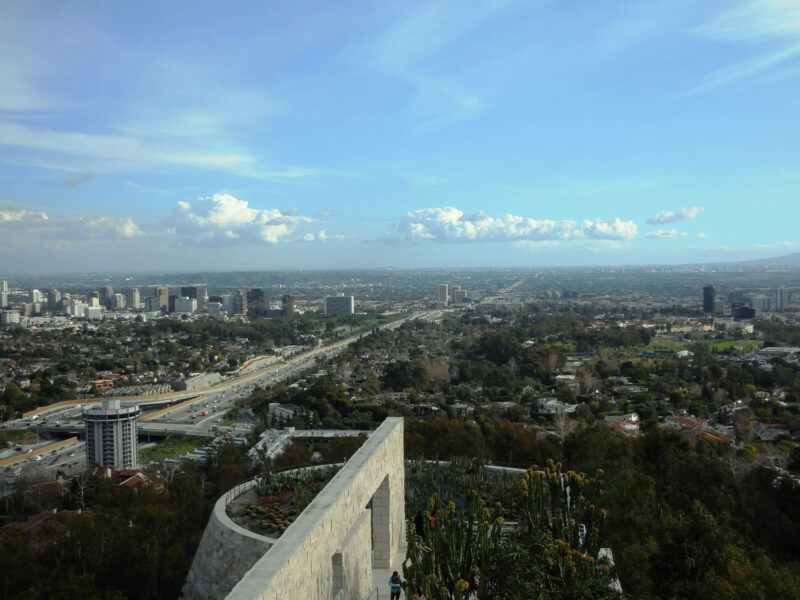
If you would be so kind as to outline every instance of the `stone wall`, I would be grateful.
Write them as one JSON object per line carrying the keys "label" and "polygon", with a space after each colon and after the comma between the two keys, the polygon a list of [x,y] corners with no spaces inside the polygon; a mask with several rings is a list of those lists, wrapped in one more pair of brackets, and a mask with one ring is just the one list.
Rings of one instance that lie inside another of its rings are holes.
{"label": "stone wall", "polygon": [[252,567],[231,591],[227,598],[245,600],[334,599],[335,585],[342,585],[342,598],[360,598],[367,593],[371,580],[373,544],[375,568],[399,567],[404,557],[405,541],[404,500],[405,479],[402,418],[389,418],[379,427],[266,553]]}
{"label": "stone wall", "polygon": [[239,487],[234,494],[230,492],[222,496],[216,503],[196,553],[183,590],[183,598],[201,600],[224,598],[249,569],[257,562],[271,546],[274,540],[249,531],[233,522],[226,513],[227,504],[234,496],[247,490],[247,486]]}

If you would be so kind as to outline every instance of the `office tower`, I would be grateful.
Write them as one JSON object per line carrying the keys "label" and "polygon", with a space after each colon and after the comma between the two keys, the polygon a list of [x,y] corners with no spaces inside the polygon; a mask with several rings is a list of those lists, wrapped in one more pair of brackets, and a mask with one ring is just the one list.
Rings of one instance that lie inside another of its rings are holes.
{"label": "office tower", "polygon": [[117,399],[104,399],[100,405],[92,405],[83,409],[83,418],[85,426],[86,450],[86,466],[89,470],[97,465],[114,469],[138,468],[137,436],[136,419],[143,413],[138,405],[123,404]]}
{"label": "office tower", "polygon": [[56,289],[51,289],[48,293],[48,298],[47,302],[49,310],[57,310],[61,305],[61,293]]}
{"label": "office tower", "polygon": [[234,307],[233,314],[240,315],[246,315],[248,306],[247,299],[247,293],[243,290],[238,290],[234,296]]}
{"label": "office tower", "polygon": [[447,304],[449,295],[448,292],[448,284],[440,284],[438,287],[438,302],[440,303]]}
{"label": "office tower", "polygon": [[7,281],[3,280],[0,280],[0,293],[8,293],[9,290]]}
{"label": "office tower", "polygon": [[99,297],[100,305],[107,308],[111,308],[111,303],[114,292],[112,286],[102,286],[99,290]]}
{"label": "office tower", "polygon": [[781,312],[785,311],[786,307],[788,307],[790,303],[790,290],[781,286],[776,289],[775,300],[775,307],[776,311]]}
{"label": "office tower", "polygon": [[197,303],[197,310],[201,312],[205,309],[207,300],[206,290],[205,286],[187,286],[185,287],[181,287],[181,296],[195,299]]}
{"label": "office tower", "polygon": [[282,296],[282,308],[284,316],[289,317],[293,316],[295,313],[294,296],[290,294],[287,294]]}
{"label": "office tower", "polygon": [[125,290],[125,303],[127,307],[133,310],[138,310],[141,306],[140,293],[138,288],[133,287]]}
{"label": "office tower", "polygon": [[193,298],[183,296],[175,298],[174,307],[174,312],[178,313],[182,313],[191,314],[197,311],[197,300]]}
{"label": "office tower", "polygon": [[466,297],[466,290],[462,289],[457,289],[453,291],[453,302],[458,305],[461,304]]}
{"label": "office tower", "polygon": [[162,312],[169,312],[169,290],[168,286],[156,286],[155,289],[154,294],[158,299],[158,304]]}
{"label": "office tower", "polygon": [[8,307],[8,293],[6,292],[0,292],[0,309]]}
{"label": "office tower", "polygon": [[100,305],[99,295],[95,293],[95,294],[90,295],[87,299],[87,305],[91,307],[99,307]]}
{"label": "office tower", "polygon": [[209,300],[207,303],[207,311],[209,315],[221,315],[224,311],[224,307],[222,302],[213,301]]}
{"label": "office tower", "polygon": [[115,310],[119,310],[125,308],[126,304],[125,298],[124,294],[120,293],[116,293],[111,296],[110,303],[111,308]]}
{"label": "office tower", "polygon": [[354,296],[330,296],[325,298],[325,316],[335,316],[350,315],[354,314]]}
{"label": "office tower", "polygon": [[703,312],[710,314],[714,312],[715,292],[715,287],[712,285],[707,285],[703,287]]}
{"label": "office tower", "polygon": [[263,315],[269,308],[269,294],[264,288],[252,288],[247,293],[247,298],[248,312],[255,315]]}
{"label": "office tower", "polygon": [[36,303],[40,303],[43,301],[43,297],[41,292],[37,289],[31,289],[30,294],[30,302],[36,304]]}

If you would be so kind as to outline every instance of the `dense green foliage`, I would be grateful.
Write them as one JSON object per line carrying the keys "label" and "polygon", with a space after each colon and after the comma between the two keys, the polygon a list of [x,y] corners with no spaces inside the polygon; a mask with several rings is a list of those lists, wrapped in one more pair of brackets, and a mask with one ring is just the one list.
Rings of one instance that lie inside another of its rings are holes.
{"label": "dense green foliage", "polygon": [[563,462],[566,468],[579,472],[605,471],[602,505],[609,509],[604,531],[604,545],[612,547],[624,591],[634,598],[672,599],[693,598],[800,598],[800,485],[763,467],[748,471],[734,469],[726,461],[725,449],[701,440],[693,445],[676,433],[654,429],[638,439],[627,439],[595,426],[570,434],[561,445],[546,441],[528,442],[528,432],[509,423],[497,428],[470,422],[440,420],[427,422],[408,422],[406,430],[407,449],[411,452],[442,450],[441,456],[459,452],[493,459],[503,456],[503,448],[517,448],[517,457],[534,458],[531,462],[541,464],[548,458]]}
{"label": "dense green foliage", "polygon": [[[512,527],[505,528],[504,507],[500,502],[486,503],[477,490],[466,487],[464,504],[459,510],[455,502],[443,502],[437,495],[431,498],[430,510],[410,528],[407,561],[404,566],[408,597],[435,600],[534,598],[617,598],[621,595],[611,587],[613,574],[608,563],[599,557],[601,530],[606,512],[600,508],[603,481],[564,471],[551,461],[542,470],[532,467],[509,488],[502,478],[497,482],[513,495],[507,502],[515,507],[507,514],[516,521]],[[481,480],[485,487],[493,487],[485,473]]]}

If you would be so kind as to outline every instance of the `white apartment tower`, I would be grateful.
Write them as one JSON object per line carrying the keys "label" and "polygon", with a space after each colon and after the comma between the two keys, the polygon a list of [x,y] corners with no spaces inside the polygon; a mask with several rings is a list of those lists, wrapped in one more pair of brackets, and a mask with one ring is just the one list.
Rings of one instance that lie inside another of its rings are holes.
{"label": "white apartment tower", "polygon": [[123,404],[117,399],[104,399],[100,405],[96,404],[83,409],[86,439],[86,466],[90,469],[96,466],[101,466],[114,469],[138,469],[138,453],[136,419],[143,413],[138,405]]}

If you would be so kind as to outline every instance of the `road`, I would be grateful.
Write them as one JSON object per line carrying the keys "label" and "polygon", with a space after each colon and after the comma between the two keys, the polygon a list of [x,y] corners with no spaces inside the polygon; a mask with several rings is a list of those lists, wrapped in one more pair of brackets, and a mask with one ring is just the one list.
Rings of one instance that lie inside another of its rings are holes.
{"label": "road", "polygon": [[[229,427],[223,424],[224,415],[237,406],[238,400],[249,396],[256,387],[267,387],[310,370],[320,356],[333,357],[348,345],[370,333],[366,332],[326,346],[310,350],[288,360],[248,375],[237,377],[207,388],[185,392],[178,392],[158,396],[121,397],[122,401],[139,403],[145,411],[153,403],[163,403],[166,397],[181,405],[157,417],[139,422],[137,426],[144,433],[150,432],[160,435],[166,433],[203,437],[213,437],[223,432],[236,436],[247,434],[253,425],[238,422]],[[27,414],[27,418],[12,420],[1,425],[6,428],[29,428],[46,423],[47,427],[68,429],[82,424],[82,407],[87,401],[78,401],[55,407],[43,407]],[[45,457],[39,462],[29,458],[22,462],[22,471],[15,476],[31,476],[37,479],[59,469],[82,469],[85,461],[85,453],[81,442],[78,450],[71,448]],[[440,318],[441,311],[418,311],[402,319],[380,326],[389,329],[396,329],[407,321],[422,318]],[[0,483],[13,483],[15,469],[0,470]],[[197,398],[194,402],[181,402],[188,398]],[[31,415],[37,415],[36,420],[31,420]]]}

